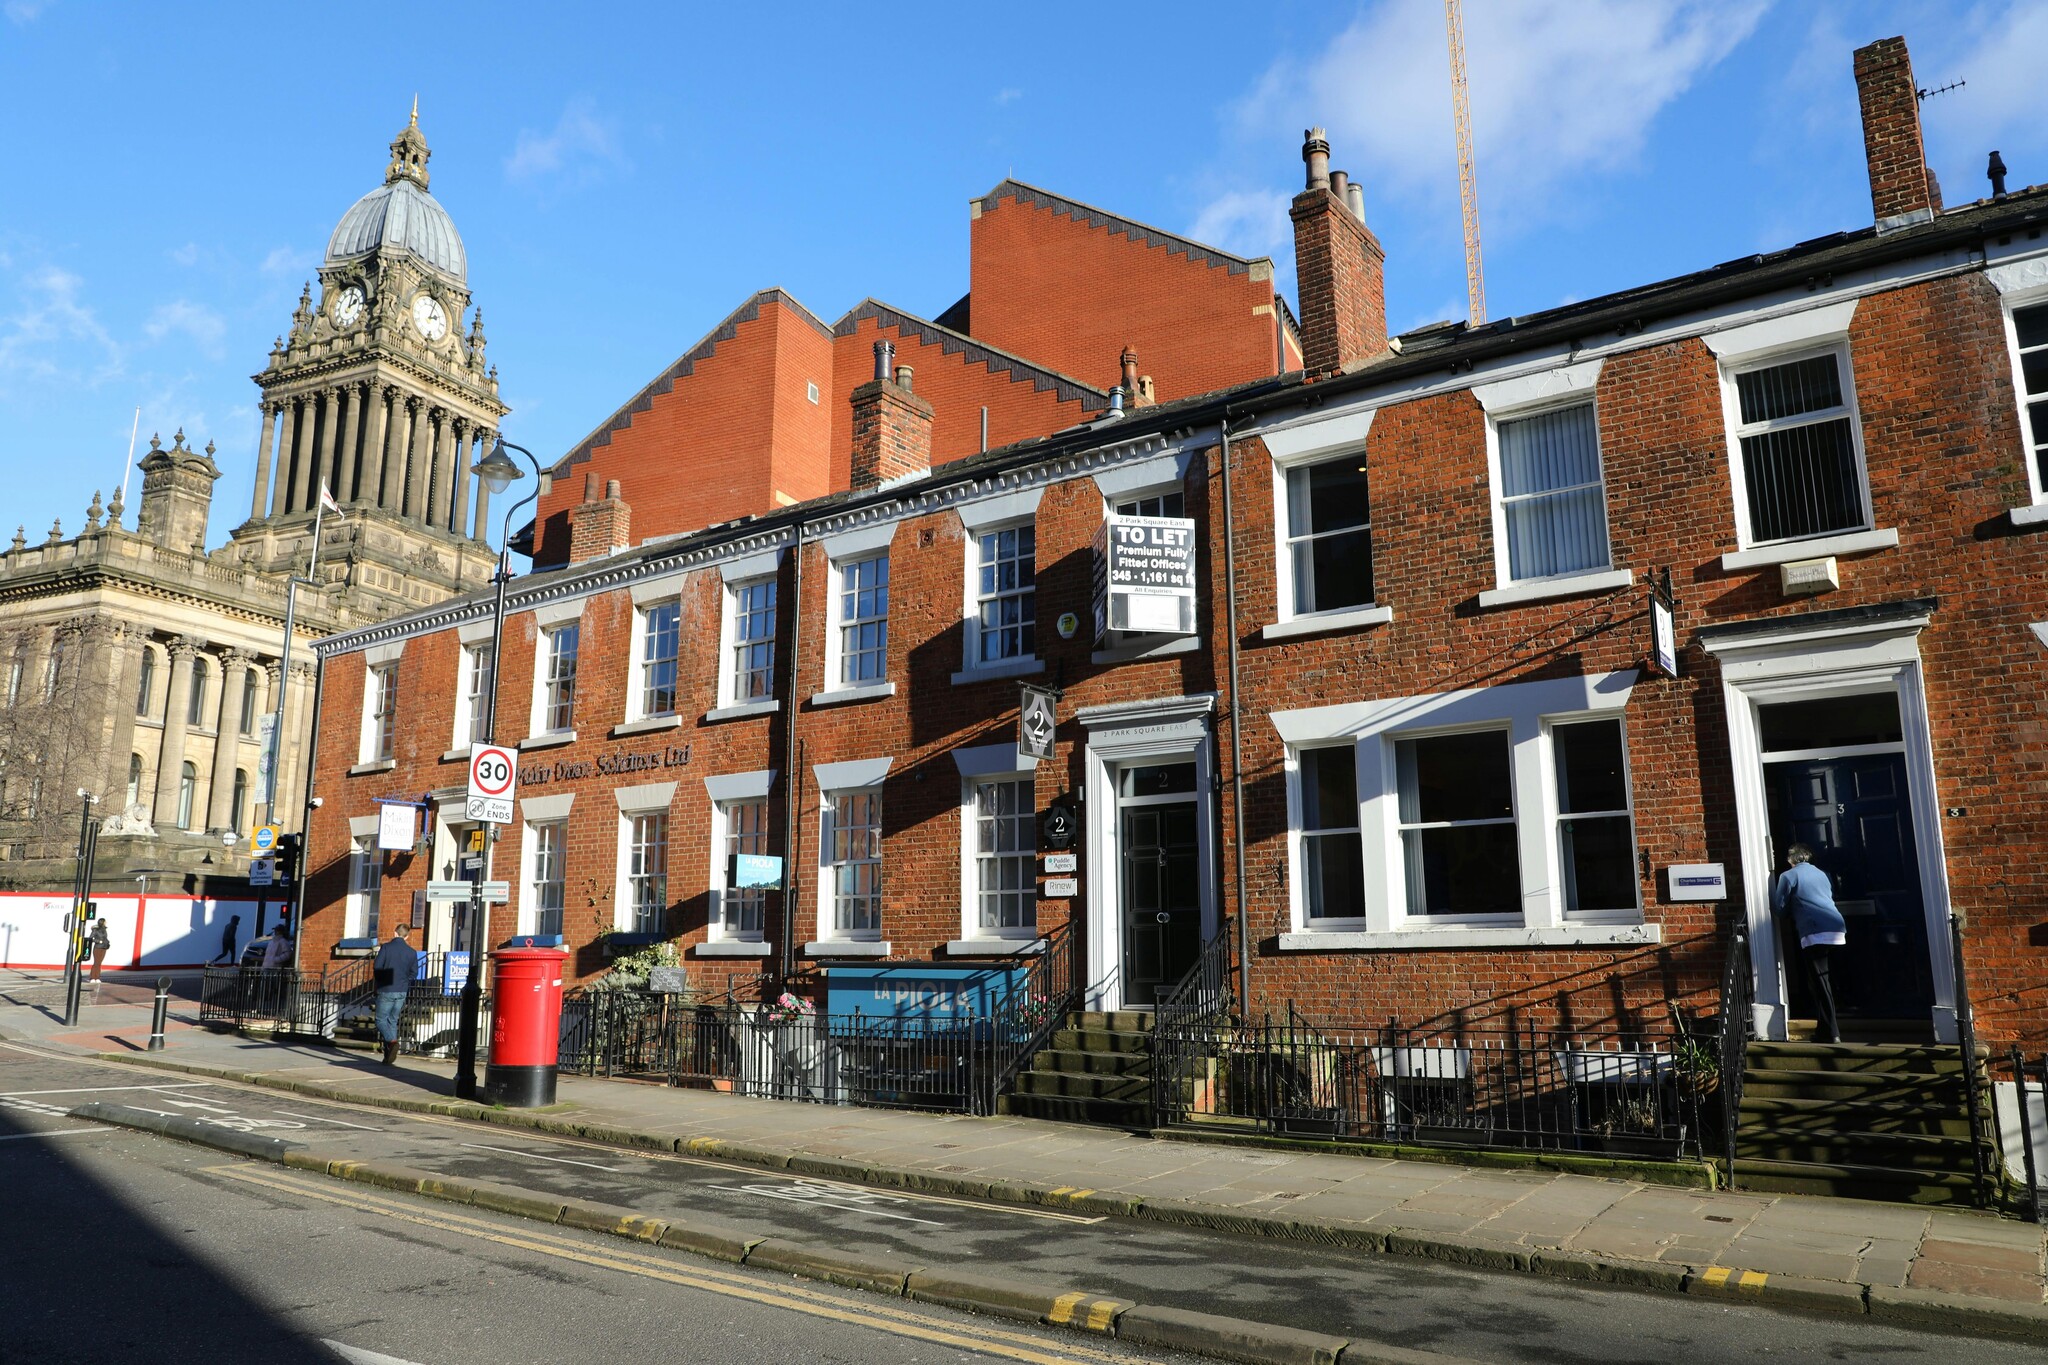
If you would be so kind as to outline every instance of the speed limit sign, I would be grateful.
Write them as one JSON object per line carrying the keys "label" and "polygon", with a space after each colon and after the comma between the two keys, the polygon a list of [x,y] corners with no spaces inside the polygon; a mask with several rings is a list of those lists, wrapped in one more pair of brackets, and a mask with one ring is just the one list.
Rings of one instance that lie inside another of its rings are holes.
{"label": "speed limit sign", "polygon": [[466,812],[468,820],[505,825],[513,820],[514,798],[517,778],[516,755],[509,747],[474,743],[471,747]]}

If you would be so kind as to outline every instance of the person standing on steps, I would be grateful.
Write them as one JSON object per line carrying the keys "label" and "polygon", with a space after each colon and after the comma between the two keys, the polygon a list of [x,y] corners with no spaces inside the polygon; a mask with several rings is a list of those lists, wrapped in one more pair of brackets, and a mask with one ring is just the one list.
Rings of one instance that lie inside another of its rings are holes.
{"label": "person standing on steps", "polygon": [[383,1047],[383,1064],[395,1067],[399,1051],[398,1032],[401,1014],[418,967],[418,955],[407,940],[410,924],[402,920],[393,927],[391,938],[380,947],[374,960],[373,975],[376,994],[375,1017],[377,1033]]}
{"label": "person standing on steps", "polygon": [[1833,899],[1829,875],[1811,863],[1812,851],[1806,844],[1794,843],[1786,850],[1787,869],[1779,876],[1772,894],[1773,911],[1781,917],[1790,916],[1815,987],[1816,1018],[1821,1041],[1840,1044],[1841,1040],[1830,976],[1830,957],[1833,949],[1846,944],[1846,922]]}

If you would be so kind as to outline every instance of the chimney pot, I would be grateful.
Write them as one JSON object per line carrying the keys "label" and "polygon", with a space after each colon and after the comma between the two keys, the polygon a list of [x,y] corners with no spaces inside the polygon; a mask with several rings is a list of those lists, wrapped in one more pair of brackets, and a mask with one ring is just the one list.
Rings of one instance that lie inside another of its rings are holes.
{"label": "chimney pot", "polygon": [[607,481],[605,488],[605,496],[607,500],[618,500],[620,496],[621,482],[615,479]]}
{"label": "chimney pot", "polygon": [[602,486],[600,473],[596,470],[586,470],[584,486],[583,501],[588,504],[600,500],[600,490]]}
{"label": "chimney pot", "polygon": [[1137,352],[1127,343],[1120,355],[1120,383],[1124,393],[1136,395],[1138,382],[1137,366],[1138,362]]}
{"label": "chimney pot", "polygon": [[878,340],[874,344],[875,367],[874,378],[879,381],[885,381],[890,378],[894,351],[893,344],[886,340]]}
{"label": "chimney pot", "polygon": [[605,556],[626,548],[631,544],[631,510],[622,497],[620,480],[601,480],[596,471],[586,471],[584,504],[570,509],[570,563],[574,564]]}
{"label": "chimney pot", "polygon": [[1302,155],[1307,167],[1307,189],[1327,189],[1330,183],[1329,166],[1329,147],[1324,128],[1317,127],[1305,130]]}
{"label": "chimney pot", "polygon": [[912,390],[913,368],[905,363],[895,366],[894,377],[894,382],[900,387],[906,390]]}
{"label": "chimney pot", "polygon": [[1990,153],[1987,169],[1987,175],[1991,183],[1993,197],[2003,197],[2007,192],[2006,184],[2007,168],[1998,150],[1994,149]]}
{"label": "chimney pot", "polygon": [[1340,202],[1348,204],[1348,196],[1349,178],[1347,172],[1340,170],[1334,170],[1329,174],[1330,189]]}
{"label": "chimney pot", "polygon": [[1362,224],[1365,220],[1365,211],[1363,194],[1361,185],[1354,181],[1349,184],[1347,191],[1347,204],[1353,214]]}

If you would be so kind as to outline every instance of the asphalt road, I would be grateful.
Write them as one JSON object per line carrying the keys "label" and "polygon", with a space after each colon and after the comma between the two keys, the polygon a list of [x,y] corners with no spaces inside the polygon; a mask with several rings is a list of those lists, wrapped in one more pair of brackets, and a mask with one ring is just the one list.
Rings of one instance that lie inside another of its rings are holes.
{"label": "asphalt road", "polygon": [[[636,1355],[718,1360],[789,1359],[788,1344],[803,1343],[798,1359],[941,1360],[952,1347],[861,1344],[881,1328],[860,1327],[837,1356],[795,1309],[738,1308],[729,1300],[686,1321],[722,1325],[714,1343],[692,1328],[672,1347],[618,1332],[674,1332],[680,1309],[623,1314],[595,1308],[608,1300],[669,1305],[673,1294],[712,1294],[534,1247],[557,1241],[615,1261],[650,1261],[682,1277],[753,1281],[790,1293],[791,1280],[417,1200],[306,1176],[147,1136],[81,1132],[64,1109],[97,1098],[445,1173],[633,1207],[651,1213],[692,1210],[798,1242],[1000,1272],[1158,1304],[1323,1330],[1480,1360],[1523,1362],[1747,1361],[1751,1359],[2048,1362],[2042,1345],[1901,1329],[1885,1323],[1552,1280],[1126,1220],[872,1190],[699,1159],[645,1154],[464,1122],[330,1103],[81,1059],[54,1059],[0,1043],[0,1124],[24,1136],[0,1139],[0,1190],[34,1190],[34,1212],[9,1205],[5,1220],[21,1230],[0,1253],[0,1298],[17,1301],[9,1280],[27,1274],[49,1285],[71,1264],[103,1267],[121,1231],[87,1231],[81,1224],[134,1228],[144,1248],[121,1255],[128,1283],[154,1283],[155,1256],[171,1267],[207,1265],[212,1285],[149,1290],[136,1308],[138,1329],[162,1319],[163,1296],[194,1307],[214,1301],[270,1330],[320,1333],[424,1364],[564,1358],[531,1350],[552,1330],[553,1308],[534,1321],[534,1283],[574,1285],[562,1302],[595,1313],[589,1330]],[[856,1311],[902,1315],[904,1306],[806,1286]],[[1069,1356],[1103,1348],[987,1322]],[[60,1289],[48,1342],[60,1342],[62,1322],[79,1322],[76,1292]],[[19,1164],[34,1161],[72,1183],[71,1204]],[[454,1224],[488,1224],[519,1240],[516,1249]],[[69,1239],[97,1249],[77,1262],[51,1244]],[[102,1359],[56,1354],[22,1360]]]}

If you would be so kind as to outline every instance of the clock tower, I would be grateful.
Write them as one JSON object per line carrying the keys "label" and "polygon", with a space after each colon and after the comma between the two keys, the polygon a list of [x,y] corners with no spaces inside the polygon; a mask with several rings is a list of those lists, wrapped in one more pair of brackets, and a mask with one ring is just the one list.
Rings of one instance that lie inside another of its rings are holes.
{"label": "clock tower", "polygon": [[318,274],[318,302],[310,283],[260,375],[262,429],[250,519],[232,533],[242,560],[260,571],[304,570],[323,487],[342,508],[325,516],[319,565],[338,627],[424,606],[488,582],[496,558],[488,540],[488,491],[469,471],[488,447],[505,412],[494,367],[488,366],[480,310],[472,315],[465,249],[451,218],[428,190],[430,150],[419,128],[416,102],[411,120],[392,142],[383,185],[358,199],[335,228]]}

